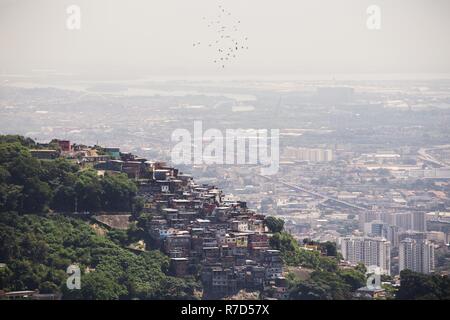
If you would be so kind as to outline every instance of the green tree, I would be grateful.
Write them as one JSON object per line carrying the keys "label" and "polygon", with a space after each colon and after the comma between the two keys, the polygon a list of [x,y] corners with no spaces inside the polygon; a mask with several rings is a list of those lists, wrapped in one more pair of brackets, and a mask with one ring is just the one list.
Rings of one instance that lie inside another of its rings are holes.
{"label": "green tree", "polygon": [[97,211],[101,210],[102,206],[102,187],[99,178],[94,170],[88,170],[79,172],[77,180],[75,184],[75,189],[77,201],[78,206],[77,211]]}
{"label": "green tree", "polygon": [[20,208],[23,190],[23,186],[21,186],[10,184],[6,184],[2,183],[0,186],[0,212],[13,211],[18,211]]}
{"label": "green tree", "polygon": [[136,196],[138,197],[134,197],[132,206],[133,208],[132,212],[134,217],[139,217],[143,211],[144,210],[145,202],[144,198],[140,196]]}
{"label": "green tree", "polygon": [[112,211],[131,211],[132,203],[135,195],[137,191],[137,187],[135,183],[128,178],[126,174],[121,174],[119,175],[107,175],[102,179],[101,183],[103,191],[102,196],[102,205],[104,209]]}
{"label": "green tree", "polygon": [[353,291],[365,286],[366,282],[366,278],[365,274],[353,269],[348,269],[350,270],[344,270],[339,272],[340,277],[342,278],[344,282],[350,286]]}
{"label": "green tree", "polygon": [[417,273],[410,270],[403,270],[400,274],[400,287],[395,298],[402,300],[450,300],[450,280],[448,276],[428,275]]}
{"label": "green tree", "polygon": [[47,209],[52,197],[52,192],[48,184],[40,180],[36,177],[26,179],[23,190],[23,205],[21,211],[34,213],[38,213],[45,212]]}
{"label": "green tree", "polygon": [[114,278],[104,272],[94,271],[86,274],[82,275],[81,280],[81,290],[74,290],[64,289],[64,297],[67,299],[100,300],[116,300],[123,296],[127,295],[127,291],[125,287],[117,283]]}
{"label": "green tree", "polygon": [[283,231],[284,227],[284,220],[282,219],[271,216],[269,216],[265,218],[265,223],[271,233],[277,233]]}
{"label": "green tree", "polygon": [[337,250],[336,243],[328,241],[321,245],[324,250],[326,255],[336,257],[337,255]]}

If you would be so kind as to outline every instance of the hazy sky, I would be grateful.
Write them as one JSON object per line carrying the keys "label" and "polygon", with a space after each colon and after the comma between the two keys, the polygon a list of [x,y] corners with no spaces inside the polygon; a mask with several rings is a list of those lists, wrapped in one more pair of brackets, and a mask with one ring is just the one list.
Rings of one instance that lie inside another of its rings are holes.
{"label": "hazy sky", "polygon": [[[171,75],[213,75],[218,73],[228,75],[260,75],[327,73],[450,73],[450,0],[206,0],[0,0],[0,73],[27,73],[36,69],[54,69],[59,72],[129,74],[133,73]],[[224,69],[213,63],[216,54],[206,46],[194,47],[193,42],[207,43],[217,35],[207,26],[207,22],[218,15],[218,3],[230,11],[233,17],[241,21],[239,32],[239,37],[248,37],[248,50],[244,50]],[[81,30],[69,31],[66,26],[66,7],[76,3],[81,9]],[[374,3],[381,8],[381,30],[369,30],[366,25],[367,15],[366,8]]]}

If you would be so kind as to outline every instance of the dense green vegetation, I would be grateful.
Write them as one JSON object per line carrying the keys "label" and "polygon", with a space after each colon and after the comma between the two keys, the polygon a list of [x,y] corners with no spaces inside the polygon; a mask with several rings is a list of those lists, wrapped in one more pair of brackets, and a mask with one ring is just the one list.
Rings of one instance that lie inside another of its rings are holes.
{"label": "dense green vegetation", "polygon": [[450,300],[450,279],[448,276],[430,275],[426,275],[413,272],[409,270],[403,270],[400,274],[401,285],[395,298],[403,300]]}
{"label": "dense green vegetation", "polygon": [[[0,264],[0,289],[7,291],[39,289],[41,293],[61,293],[65,299],[189,299],[194,297],[194,291],[199,285],[192,279],[184,279],[167,276],[169,265],[169,258],[158,251],[143,252],[136,254],[123,247],[134,240],[135,231],[110,231],[106,236],[98,235],[86,221],[63,216],[59,212],[90,211],[131,211],[134,207],[138,211],[142,202],[134,197],[137,190],[135,183],[128,179],[126,175],[119,175],[99,177],[94,170],[80,170],[79,166],[64,159],[48,160],[39,160],[32,157],[29,149],[38,147],[33,140],[17,136],[0,136]],[[80,265],[81,274],[81,290],[68,290],[66,284],[67,277],[66,268],[73,264]]]}
{"label": "dense green vegetation", "polygon": [[64,159],[50,160],[39,160],[32,157],[28,149],[35,146],[32,140],[16,136],[1,136],[0,141],[0,212],[9,211],[16,211],[20,213],[44,213],[50,210],[66,212],[80,211],[131,211],[137,188],[134,182],[130,180],[123,174],[111,176],[99,177],[95,170],[80,170],[79,166]]}
{"label": "dense green vegetation", "polygon": [[[97,235],[89,224],[81,220],[55,215],[46,217],[35,215],[20,215],[10,212],[0,213],[0,261],[7,266],[0,269],[0,287],[4,290],[32,290],[37,289],[45,293],[62,292],[65,299],[127,299],[134,298],[147,299],[192,298],[197,283],[190,279],[182,279],[167,276],[169,264],[168,257],[157,251],[144,252],[138,255],[123,248],[104,236]],[[66,281],[68,276],[65,272],[70,264],[78,264],[82,272],[81,281],[81,290],[67,290]]]}
{"label": "dense green vegetation", "polygon": [[352,299],[354,291],[364,286],[366,277],[364,272],[362,270],[354,269],[347,270],[339,270],[335,272],[321,271],[315,271],[311,274],[311,278],[303,281],[297,281],[294,279],[291,284],[290,297],[291,299],[310,300],[333,300]]}
{"label": "dense green vegetation", "polygon": [[319,250],[308,250],[301,247],[297,241],[287,232],[282,231],[274,234],[270,241],[271,247],[280,250],[285,264],[289,266],[299,266],[313,270],[309,279],[303,280],[299,280],[292,273],[289,278],[290,286],[290,299],[313,300],[351,299],[355,291],[359,288],[365,286],[366,278],[366,271],[365,266],[361,265],[353,269],[342,270],[338,268],[339,257],[334,243],[329,242],[323,243],[316,243],[306,239],[303,244],[316,245]]}
{"label": "dense green vegetation", "polygon": [[[317,246],[318,251],[310,251],[302,248],[294,238],[288,233],[282,231],[274,234],[270,241],[271,247],[280,250],[285,264],[289,266],[299,266],[312,270],[309,279],[300,279],[292,273],[288,275],[290,298],[304,300],[330,300],[353,299],[355,291],[360,288],[366,286],[366,269],[364,265],[360,264],[354,268],[340,269],[338,263],[340,257],[335,244],[330,242],[318,243],[305,239],[304,244]],[[391,286],[385,287],[389,299],[395,295],[395,299],[406,300],[433,300],[450,299],[450,280],[449,276],[427,275],[413,272],[409,270],[403,270],[400,275],[401,284],[398,292]],[[382,276],[382,281],[390,281],[390,277]]]}
{"label": "dense green vegetation", "polygon": [[284,227],[284,220],[282,219],[271,216],[269,216],[265,218],[265,223],[269,231],[273,233],[277,233],[282,231]]}
{"label": "dense green vegetation", "polygon": [[302,248],[293,237],[293,236],[286,232],[278,232],[273,235],[270,240],[270,244],[272,248],[280,250],[285,264],[292,266],[302,266],[302,267],[333,272],[337,270],[338,262],[335,256],[324,256],[318,251],[312,251]]}

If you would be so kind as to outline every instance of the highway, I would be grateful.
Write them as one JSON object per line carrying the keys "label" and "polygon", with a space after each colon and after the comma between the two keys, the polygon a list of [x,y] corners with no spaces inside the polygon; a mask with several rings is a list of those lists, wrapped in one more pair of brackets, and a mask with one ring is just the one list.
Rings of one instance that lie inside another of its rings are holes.
{"label": "highway", "polygon": [[441,146],[433,148],[423,148],[419,149],[418,154],[420,159],[426,162],[432,163],[433,164],[439,167],[445,167],[449,165],[439,160],[438,160],[428,153],[429,150],[435,150],[440,149],[447,148],[450,146],[446,145],[445,146]]}
{"label": "highway", "polygon": [[324,200],[334,202],[347,207],[364,211],[368,211],[369,209],[341,200],[313,191],[303,186],[295,185],[286,182],[281,180],[277,180],[273,178],[267,176],[259,175],[261,177],[269,181],[270,181],[284,185],[293,189],[296,190],[324,199]]}

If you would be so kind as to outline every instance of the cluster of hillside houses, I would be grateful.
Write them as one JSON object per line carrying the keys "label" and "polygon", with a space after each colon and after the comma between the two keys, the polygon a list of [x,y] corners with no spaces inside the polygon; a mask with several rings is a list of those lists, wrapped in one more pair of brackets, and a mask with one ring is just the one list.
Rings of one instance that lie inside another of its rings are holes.
{"label": "cluster of hillside houses", "polygon": [[242,289],[261,291],[270,288],[275,298],[284,298],[287,293],[286,282],[283,276],[283,265],[279,251],[270,249],[269,236],[264,223],[264,216],[248,209],[245,202],[227,201],[219,188],[205,185],[197,185],[190,176],[182,174],[160,162],[145,162],[147,171],[151,173],[151,178],[139,180],[139,194],[145,198],[145,211],[154,214],[147,227],[152,238],[171,259],[171,271],[174,275],[183,276],[193,273],[199,267],[205,294],[212,297],[230,295]]}
{"label": "cluster of hillside houses", "polygon": [[287,289],[286,280],[283,276],[283,263],[279,251],[270,249],[269,236],[264,221],[265,216],[247,208],[245,202],[227,200],[220,190],[213,186],[196,184],[190,175],[183,174],[161,162],[150,161],[129,153],[123,153],[117,148],[104,148],[100,151],[89,147],[72,145],[65,141],[56,141],[60,146],[59,150],[48,150],[42,149],[31,152],[36,157],[53,157],[56,151],[77,160],[82,165],[91,165],[101,173],[125,173],[137,182],[139,195],[144,199],[144,212],[150,213],[152,217],[148,222],[147,229],[154,244],[170,257],[170,272],[176,276],[187,276],[199,272],[204,289],[204,296],[214,298],[232,295],[243,289],[250,291],[270,292],[270,298],[281,299],[287,298]]}

